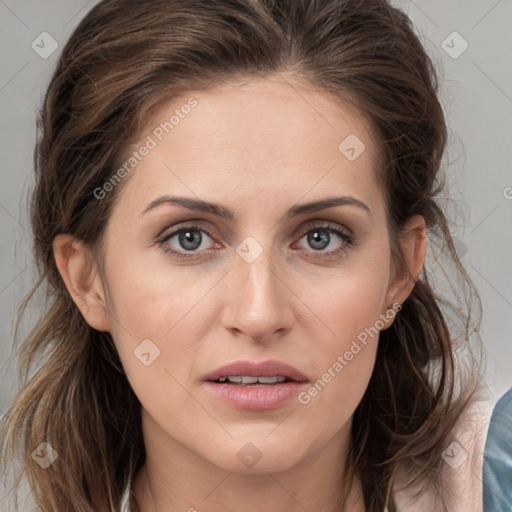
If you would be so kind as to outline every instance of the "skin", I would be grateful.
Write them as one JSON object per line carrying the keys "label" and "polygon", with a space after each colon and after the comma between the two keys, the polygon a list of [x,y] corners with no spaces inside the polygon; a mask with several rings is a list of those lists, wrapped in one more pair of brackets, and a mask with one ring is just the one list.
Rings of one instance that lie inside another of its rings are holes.
{"label": "skin", "polygon": [[[425,222],[420,215],[410,218],[400,244],[410,272],[393,273],[384,199],[375,176],[379,156],[369,125],[354,106],[328,93],[282,78],[258,78],[188,93],[158,108],[141,133],[141,142],[192,95],[199,103],[139,164],[122,185],[106,229],[103,266],[101,273],[90,249],[68,234],[58,235],[54,242],[55,261],[70,293],[89,325],[111,333],[130,382],[141,403],[147,459],[132,485],[142,512],[170,511],[271,510],[275,512],[313,510],[331,512],[343,510],[337,503],[348,493],[345,511],[364,511],[357,477],[350,487],[343,468],[349,447],[351,418],[366,389],[374,367],[378,338],[373,338],[306,406],[295,399],[277,409],[266,411],[242,411],[223,404],[206,391],[201,378],[222,365],[241,359],[279,359],[301,370],[313,384],[345,353],[360,333],[376,323],[393,303],[401,304],[412,291],[425,257]],[[203,241],[191,259],[174,257],[163,250],[165,246],[187,253],[177,236],[160,245],[155,242],[160,232],[170,227],[184,227],[192,219],[201,223]],[[154,199],[165,194],[197,198],[226,206],[236,214],[232,221],[167,203],[141,214]],[[352,205],[338,206],[288,219],[283,216],[291,206],[335,195],[351,196],[368,205],[371,215]],[[356,245],[350,246],[332,232],[328,246],[316,251],[306,234],[326,221],[352,234]],[[355,161],[349,161],[337,148],[349,134],[356,134],[367,148]],[[143,339],[151,339],[161,354],[147,367],[133,353]],[[249,264],[235,250],[250,235],[264,252]],[[249,442],[258,448],[262,459],[247,468],[236,455]]]}

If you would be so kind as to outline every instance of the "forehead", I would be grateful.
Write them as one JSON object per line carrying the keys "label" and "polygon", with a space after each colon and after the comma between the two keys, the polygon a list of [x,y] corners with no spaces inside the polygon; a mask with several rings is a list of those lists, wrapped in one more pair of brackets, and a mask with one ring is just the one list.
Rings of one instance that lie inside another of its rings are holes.
{"label": "forehead", "polygon": [[234,193],[241,188],[261,191],[279,186],[283,193],[303,194],[320,182],[317,187],[329,192],[334,185],[351,184],[370,193],[376,186],[375,175],[379,158],[371,127],[367,120],[353,104],[326,91],[305,83],[281,76],[276,78],[256,78],[234,81],[202,91],[190,91],[158,106],[147,120],[138,140],[129,150],[133,151],[151,139],[151,150],[137,163],[136,170],[130,177],[134,187],[142,194],[150,195],[167,186],[177,186],[189,195],[191,191],[199,195],[212,191]]}

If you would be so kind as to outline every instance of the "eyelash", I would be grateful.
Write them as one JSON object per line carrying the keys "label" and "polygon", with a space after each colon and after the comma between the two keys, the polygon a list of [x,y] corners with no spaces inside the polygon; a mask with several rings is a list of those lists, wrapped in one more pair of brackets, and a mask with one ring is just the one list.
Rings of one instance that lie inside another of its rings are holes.
{"label": "eyelash", "polygon": [[[340,228],[335,225],[328,223],[324,223],[302,230],[299,234],[299,240],[307,234],[316,230],[320,230],[337,234],[343,243],[339,248],[332,251],[326,252],[321,250],[317,251],[312,250],[323,255],[318,257],[334,258],[351,247],[355,246],[355,241],[350,235]],[[161,247],[163,251],[175,257],[182,258],[192,258],[197,256],[196,252],[192,251],[188,253],[174,250],[169,247],[166,243],[177,234],[188,231],[200,231],[206,233],[210,238],[214,239],[213,235],[205,228],[194,223],[191,223],[169,232],[165,233],[156,240],[157,244]]]}

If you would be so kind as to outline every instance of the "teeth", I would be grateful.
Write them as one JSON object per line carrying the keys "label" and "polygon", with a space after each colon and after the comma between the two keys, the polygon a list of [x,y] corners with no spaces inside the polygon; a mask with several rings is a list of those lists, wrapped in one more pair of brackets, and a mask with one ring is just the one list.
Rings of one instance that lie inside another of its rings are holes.
{"label": "teeth", "polygon": [[258,382],[258,378],[254,377],[244,376],[241,377],[241,382],[244,384],[252,384]]}
{"label": "teeth", "polygon": [[257,382],[265,384],[273,384],[279,382],[284,382],[286,379],[286,377],[280,376],[264,377],[242,376],[228,376],[226,377],[222,377],[218,379],[220,382],[224,382],[227,380],[234,383],[251,384],[257,383]]}
{"label": "teeth", "polygon": [[266,383],[266,384],[279,382],[283,382],[287,379],[285,377],[275,376],[271,377],[258,377],[258,381],[262,383]]}

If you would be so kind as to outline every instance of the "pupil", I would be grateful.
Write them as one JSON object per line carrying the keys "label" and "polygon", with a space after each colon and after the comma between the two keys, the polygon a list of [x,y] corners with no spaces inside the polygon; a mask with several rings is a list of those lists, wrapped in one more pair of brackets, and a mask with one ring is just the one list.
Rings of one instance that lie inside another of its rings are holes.
{"label": "pupil", "polygon": [[[308,242],[313,245],[311,246],[316,249],[321,249],[325,248],[328,244],[330,239],[329,235],[324,231],[320,232],[321,231],[313,231],[308,237]],[[320,246],[316,246],[319,242]]]}
{"label": "pupil", "polygon": [[179,237],[180,245],[185,249],[191,250],[196,249],[200,246],[201,242],[201,234],[197,231],[187,231],[180,233]]}

